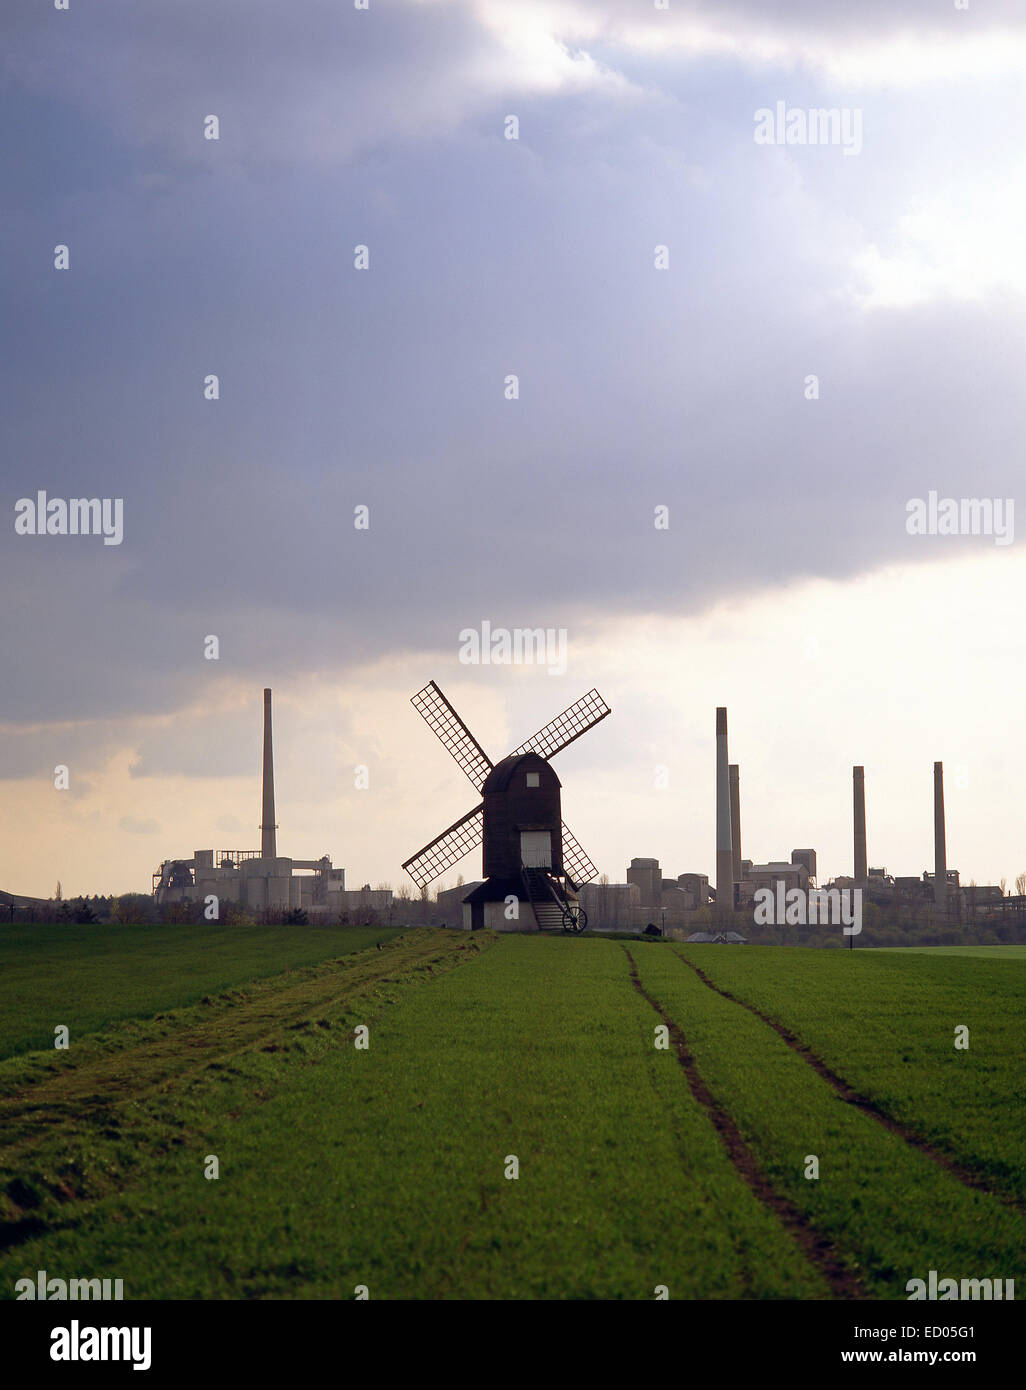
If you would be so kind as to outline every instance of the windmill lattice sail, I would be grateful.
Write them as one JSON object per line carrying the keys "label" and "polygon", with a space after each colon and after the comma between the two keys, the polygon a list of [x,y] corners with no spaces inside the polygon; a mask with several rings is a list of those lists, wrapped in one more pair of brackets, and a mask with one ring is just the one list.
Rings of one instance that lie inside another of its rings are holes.
{"label": "windmill lattice sail", "polygon": [[[412,704],[467,777],[480,793],[495,766],[435,682],[431,681],[411,698]],[[485,808],[483,802],[457,821],[402,865],[421,891],[482,844],[485,836]],[[533,753],[547,761],[612,712],[594,687],[509,755],[507,760]],[[596,878],[598,871],[565,823],[561,821],[563,873],[578,886]]]}
{"label": "windmill lattice sail", "polygon": [[598,871],[566,824],[561,821],[562,829],[564,870],[577,886],[590,882],[596,878]]}
{"label": "windmill lattice sail", "polygon": [[434,681],[431,682],[411,698],[411,702],[477,790],[480,791],[493,765]]}
{"label": "windmill lattice sail", "polygon": [[483,805],[479,805],[472,810],[408,860],[402,866],[421,890],[481,845],[483,832]]}
{"label": "windmill lattice sail", "polygon": [[512,756],[534,751],[549,760],[612,712],[600,695],[594,688],[569,707],[520,746],[514,750]]}

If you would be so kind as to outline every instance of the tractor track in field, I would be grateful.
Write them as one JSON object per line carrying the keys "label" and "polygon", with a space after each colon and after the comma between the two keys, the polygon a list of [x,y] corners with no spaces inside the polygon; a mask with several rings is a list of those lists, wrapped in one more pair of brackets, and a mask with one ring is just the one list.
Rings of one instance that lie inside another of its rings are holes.
{"label": "tractor track in field", "polygon": [[727,1001],[746,1009],[776,1033],[795,1054],[803,1060],[824,1080],[829,1084],[843,1101],[852,1105],[902,1140],[922,1153],[965,1185],[996,1199],[1020,1213],[1026,1214],[1026,1203],[992,1185],[895,1118],[837,1074],[795,1034],[752,1004],[715,984],[702,970],[676,949],[671,952],[697,976],[704,985]]}
{"label": "tractor track in field", "polygon": [[807,1217],[784,1196],[774,1189],[762,1171],[729,1112],[720,1104],[703,1079],[683,1033],[671,1017],[642,984],[633,955],[625,946],[633,986],[663,1021],[676,1048],[678,1060],[684,1072],[693,1097],[705,1111],[720,1137],[732,1165],[760,1202],[774,1212],[789,1231],[803,1253],[825,1278],[836,1298],[848,1300],[859,1299],[866,1296],[858,1279],[843,1263],[833,1243],[815,1231]]}
{"label": "tractor track in field", "polygon": [[[73,1047],[59,1066],[55,1063],[42,1073],[6,1077],[0,1088],[0,1125],[6,1133],[0,1144],[0,1159],[14,1145],[8,1136],[23,1118],[45,1121],[67,1114],[78,1120],[87,1113],[161,1092],[212,1067],[225,1067],[236,1057],[257,1049],[280,1050],[284,1034],[306,1027],[329,1026],[317,1014],[333,1007],[347,1008],[366,991],[396,982],[396,971],[433,973],[433,966],[455,958],[464,943],[436,942],[424,943],[398,938],[394,952],[377,956],[365,951],[309,969],[292,983],[280,983],[282,977],[251,983],[216,998],[205,996],[200,1003],[154,1016],[154,1022],[164,1021],[166,1027],[154,1036],[136,1039],[119,1023],[105,1036],[108,1046],[96,1048],[94,1038],[86,1038],[81,1059]],[[205,1005],[211,1009],[209,1018],[196,1017]]]}
{"label": "tractor track in field", "polygon": [[[137,1115],[138,1106],[164,1102],[193,1083],[231,1071],[232,1065],[249,1055],[290,1050],[292,1038],[331,1032],[354,1006],[369,1003],[378,988],[424,976],[429,980],[476,957],[481,946],[460,940],[454,932],[444,939],[397,938],[380,955],[368,950],[305,970],[292,984],[276,976],[153,1018],[165,1024],[155,1035],[138,1039],[121,1023],[99,1040],[86,1038],[79,1061],[73,1052],[41,1073],[7,1071],[0,1099],[0,1251],[69,1222],[57,1213],[93,1200],[93,1195],[79,1190],[77,1179],[64,1174],[64,1159],[84,1137],[100,1144],[144,1136],[149,1147],[159,1153],[183,1142],[183,1135],[154,1116]],[[251,1092],[251,1102],[266,1101],[269,1093],[260,1088]],[[124,1187],[126,1179],[113,1178],[105,1186]],[[205,1005],[210,1007],[210,1019],[197,1018]]]}

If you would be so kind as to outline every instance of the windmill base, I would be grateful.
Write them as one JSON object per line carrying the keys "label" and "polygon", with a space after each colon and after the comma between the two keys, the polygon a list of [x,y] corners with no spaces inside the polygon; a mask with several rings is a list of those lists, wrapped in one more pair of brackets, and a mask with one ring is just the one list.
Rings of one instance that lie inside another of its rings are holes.
{"label": "windmill base", "polygon": [[488,929],[503,932],[536,932],[539,928],[530,904],[523,899],[523,885],[517,880],[504,880],[492,878],[479,885],[463,901],[463,927],[467,930]]}
{"label": "windmill base", "polygon": [[512,919],[507,916],[507,907],[504,901],[473,904],[463,903],[463,927],[467,930],[488,929],[505,932],[537,932],[539,929],[532,910],[529,905],[525,905],[521,916]]}

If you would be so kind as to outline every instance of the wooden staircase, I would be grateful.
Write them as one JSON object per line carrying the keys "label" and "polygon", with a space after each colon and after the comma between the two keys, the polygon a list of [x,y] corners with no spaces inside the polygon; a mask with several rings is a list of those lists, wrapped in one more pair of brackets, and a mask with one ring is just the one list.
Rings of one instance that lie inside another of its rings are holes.
{"label": "wooden staircase", "polygon": [[521,873],[526,895],[540,930],[582,931],[587,920],[575,900],[569,898],[563,883],[544,868],[531,867],[521,864]]}

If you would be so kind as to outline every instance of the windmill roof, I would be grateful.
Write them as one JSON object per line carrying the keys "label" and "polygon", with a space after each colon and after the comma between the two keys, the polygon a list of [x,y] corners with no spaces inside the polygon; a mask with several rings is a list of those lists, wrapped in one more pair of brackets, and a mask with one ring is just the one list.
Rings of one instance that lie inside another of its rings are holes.
{"label": "windmill roof", "polygon": [[558,777],[546,759],[536,752],[509,755],[496,764],[488,776],[482,788],[482,794],[500,792],[507,790],[514,774],[524,764],[547,769],[548,775],[552,777],[557,785],[561,785]]}
{"label": "windmill roof", "polygon": [[461,901],[466,904],[474,904],[480,902],[504,901],[506,897],[512,895],[520,899],[523,895],[523,885],[520,879],[493,877],[477,884]]}

